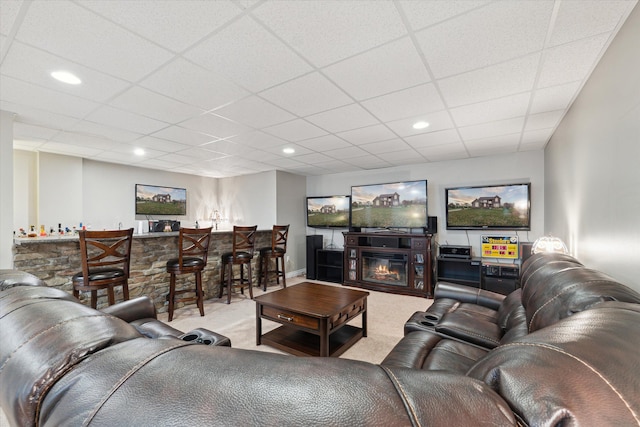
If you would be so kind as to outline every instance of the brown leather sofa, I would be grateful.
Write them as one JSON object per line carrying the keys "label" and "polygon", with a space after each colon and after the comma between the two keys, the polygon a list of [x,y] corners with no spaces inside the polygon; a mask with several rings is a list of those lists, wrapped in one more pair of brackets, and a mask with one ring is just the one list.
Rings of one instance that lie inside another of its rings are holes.
{"label": "brown leather sofa", "polygon": [[[156,320],[154,312],[136,307],[144,301],[130,301],[128,309],[102,313],[82,305],[65,292],[15,280],[15,272],[10,286],[0,285],[0,403],[12,425],[191,425],[436,425],[640,425],[640,379],[636,372],[640,362],[640,303],[640,295],[607,279],[600,297],[594,297],[602,274],[586,269],[573,285],[567,283],[574,276],[558,279],[554,294],[535,312],[525,311],[525,323],[531,326],[530,332],[489,349],[427,328],[409,332],[381,365],[343,359],[305,358],[235,349],[226,346],[198,344],[178,338],[184,335]],[[416,366],[411,353],[424,353],[424,340],[453,343],[481,351],[468,369]],[[542,283],[529,282],[519,293],[537,301],[546,291],[527,287],[550,286],[551,278]],[[462,304],[449,294],[450,308]],[[598,276],[593,282],[585,278],[591,274]],[[500,303],[491,310],[500,311]]]}

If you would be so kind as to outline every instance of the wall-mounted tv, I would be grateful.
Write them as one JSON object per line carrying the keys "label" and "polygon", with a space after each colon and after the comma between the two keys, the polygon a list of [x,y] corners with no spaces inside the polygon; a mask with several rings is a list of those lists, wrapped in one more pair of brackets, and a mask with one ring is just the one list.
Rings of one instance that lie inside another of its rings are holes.
{"label": "wall-mounted tv", "polygon": [[138,215],[186,215],[186,189],[182,188],[165,187],[150,185],[136,184],[135,188],[136,194],[135,213]]}
{"label": "wall-mounted tv", "polygon": [[530,230],[530,183],[478,186],[450,188],[445,189],[446,211],[446,229],[451,230],[494,229],[511,230]]}
{"label": "wall-mounted tv", "polygon": [[352,186],[351,191],[351,227],[358,228],[422,228],[427,227],[427,180],[419,180],[380,184]]}
{"label": "wall-mounted tv", "polygon": [[349,228],[349,218],[350,196],[346,196],[307,197],[306,201],[307,223],[307,227],[326,228]]}

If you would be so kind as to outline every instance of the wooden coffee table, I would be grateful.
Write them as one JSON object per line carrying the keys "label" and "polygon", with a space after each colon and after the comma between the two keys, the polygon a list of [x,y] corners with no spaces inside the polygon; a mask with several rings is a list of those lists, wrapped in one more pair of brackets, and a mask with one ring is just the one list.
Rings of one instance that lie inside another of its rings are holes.
{"label": "wooden coffee table", "polygon": [[[367,336],[367,325],[366,300],[369,293],[340,287],[305,282],[256,297],[256,345],[265,344],[298,356],[339,356],[361,338]],[[279,328],[262,335],[262,318],[283,324]],[[346,324],[359,315],[362,316],[362,328]]]}

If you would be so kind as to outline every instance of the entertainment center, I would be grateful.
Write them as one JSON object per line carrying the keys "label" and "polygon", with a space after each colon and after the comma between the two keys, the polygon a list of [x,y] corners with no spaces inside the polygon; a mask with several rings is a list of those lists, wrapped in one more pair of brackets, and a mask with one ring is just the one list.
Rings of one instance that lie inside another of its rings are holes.
{"label": "entertainment center", "polygon": [[432,235],[424,233],[360,232],[344,232],[344,284],[368,289],[401,294],[428,297],[432,297]]}

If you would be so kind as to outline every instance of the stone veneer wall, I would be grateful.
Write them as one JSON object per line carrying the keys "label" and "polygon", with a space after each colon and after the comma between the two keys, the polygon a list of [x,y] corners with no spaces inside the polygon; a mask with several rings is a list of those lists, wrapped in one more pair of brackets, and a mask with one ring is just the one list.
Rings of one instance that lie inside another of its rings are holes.
{"label": "stone veneer wall", "polygon": [[[134,235],[130,271],[129,286],[130,298],[146,295],[153,300],[158,312],[166,312],[169,281],[169,275],[166,271],[166,261],[178,256],[178,233]],[[67,238],[47,240],[37,239],[14,243],[14,268],[33,274],[46,282],[48,286],[57,288],[72,293],[71,277],[81,270],[81,259],[78,239]],[[220,257],[222,253],[232,251],[232,232],[223,232],[217,231],[212,233],[207,265],[203,273],[203,284],[205,299],[216,298],[219,287],[221,262]],[[255,243],[256,251],[252,266],[253,282],[257,287],[257,278],[258,248],[271,246],[271,230],[258,230]],[[192,287],[195,279],[193,274],[177,275],[176,289],[180,289],[185,285]],[[106,306],[108,302],[104,291],[100,291],[98,301],[98,308]],[[80,300],[89,306],[90,292],[81,292]],[[122,287],[116,287],[116,301],[122,300]],[[177,303],[176,308],[181,307],[185,303]],[[238,272],[240,267],[234,267],[234,272]]]}

